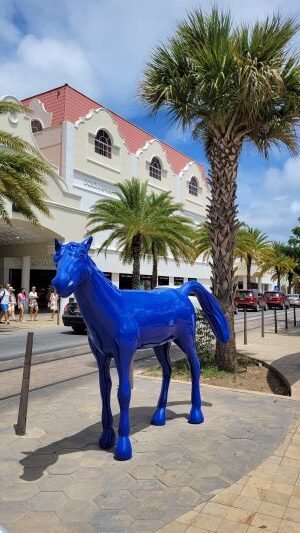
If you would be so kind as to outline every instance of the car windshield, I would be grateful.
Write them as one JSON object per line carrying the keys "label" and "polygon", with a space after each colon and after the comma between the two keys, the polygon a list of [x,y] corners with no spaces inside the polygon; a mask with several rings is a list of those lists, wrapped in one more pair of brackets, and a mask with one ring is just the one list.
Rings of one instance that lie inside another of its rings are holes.
{"label": "car windshield", "polygon": [[276,297],[281,295],[277,292],[271,291],[267,292],[265,292],[265,295],[269,296],[273,296]]}
{"label": "car windshield", "polygon": [[239,298],[244,298],[250,296],[252,296],[252,292],[248,290],[240,290],[236,292],[236,297]]}

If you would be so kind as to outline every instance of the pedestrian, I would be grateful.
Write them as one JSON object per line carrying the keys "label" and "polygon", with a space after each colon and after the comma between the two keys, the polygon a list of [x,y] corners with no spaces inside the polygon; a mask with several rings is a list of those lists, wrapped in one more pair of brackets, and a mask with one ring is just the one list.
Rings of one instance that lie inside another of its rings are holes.
{"label": "pedestrian", "polygon": [[15,311],[16,303],[16,301],[15,290],[11,285],[9,289],[10,294],[9,303],[9,313],[11,320],[16,321]]}
{"label": "pedestrian", "polygon": [[26,292],[24,288],[23,287],[17,297],[18,303],[19,317],[19,321],[23,322],[24,321],[24,317],[27,299],[26,296]]}
{"label": "pedestrian", "polygon": [[58,295],[56,291],[56,289],[53,289],[51,293],[49,298],[49,302],[51,314],[52,315],[51,319],[54,320],[55,313],[57,312],[58,308]]}
{"label": "pedestrian", "polygon": [[31,322],[32,321],[33,317],[36,322],[38,315],[38,301],[37,301],[39,297],[36,291],[36,287],[34,285],[28,295],[29,302],[30,318]]}
{"label": "pedestrian", "polygon": [[4,315],[4,322],[7,326],[10,322],[9,321],[9,307],[10,291],[9,293],[10,284],[6,283],[5,288],[0,289],[0,323]]}

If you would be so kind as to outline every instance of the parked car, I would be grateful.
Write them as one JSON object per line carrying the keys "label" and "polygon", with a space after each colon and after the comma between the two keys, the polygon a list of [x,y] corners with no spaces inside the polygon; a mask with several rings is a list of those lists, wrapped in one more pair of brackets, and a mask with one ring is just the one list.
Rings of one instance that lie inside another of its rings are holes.
{"label": "parked car", "polygon": [[257,312],[262,308],[267,311],[267,303],[265,298],[263,294],[256,289],[240,289],[236,291],[235,298],[235,304],[238,309],[252,309]]}
{"label": "parked car", "polygon": [[290,307],[290,303],[286,295],[281,291],[268,291],[264,293],[264,294],[268,307],[271,308],[277,307],[282,310],[286,308],[289,309]]}
{"label": "parked car", "polygon": [[300,295],[298,294],[288,294],[286,295],[290,304],[290,306],[300,307]]}
{"label": "parked car", "polygon": [[64,326],[71,327],[75,333],[82,334],[86,334],[87,329],[78,305],[74,298],[70,298],[68,303],[65,306],[62,318]]}

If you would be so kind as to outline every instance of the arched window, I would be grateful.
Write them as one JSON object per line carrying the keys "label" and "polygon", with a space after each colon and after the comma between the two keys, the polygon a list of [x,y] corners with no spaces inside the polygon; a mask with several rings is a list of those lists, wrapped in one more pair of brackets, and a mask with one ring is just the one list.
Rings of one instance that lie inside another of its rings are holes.
{"label": "arched window", "polygon": [[104,156],[105,157],[111,158],[111,147],[112,145],[110,137],[104,130],[99,130],[96,135],[95,140],[95,152],[100,154]]}
{"label": "arched window", "polygon": [[41,121],[37,119],[33,119],[31,122],[31,128],[33,133],[35,133],[39,132],[43,130],[43,127]]}
{"label": "arched window", "polygon": [[152,177],[156,179],[161,180],[161,178],[162,170],[160,161],[155,157],[153,157],[151,162],[150,165],[150,172],[149,170],[150,177]]}
{"label": "arched window", "polygon": [[199,190],[199,188],[197,180],[195,177],[192,177],[188,185],[189,189],[189,194],[190,194],[194,196],[198,196]]}

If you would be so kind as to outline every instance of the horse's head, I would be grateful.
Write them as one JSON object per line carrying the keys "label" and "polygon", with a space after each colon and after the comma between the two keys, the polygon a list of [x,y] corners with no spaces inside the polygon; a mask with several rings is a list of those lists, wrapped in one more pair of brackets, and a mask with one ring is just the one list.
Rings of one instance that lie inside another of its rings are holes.
{"label": "horse's head", "polygon": [[77,287],[91,277],[91,262],[89,259],[88,254],[92,241],[92,237],[89,237],[80,243],[71,242],[64,244],[55,238],[55,253],[53,257],[54,260],[57,265],[57,272],[51,283],[56,289],[59,295],[63,297],[68,297],[75,291]]}

